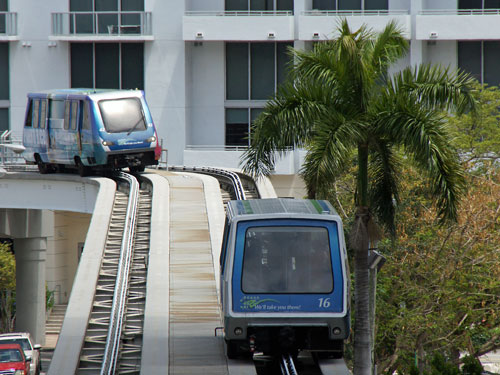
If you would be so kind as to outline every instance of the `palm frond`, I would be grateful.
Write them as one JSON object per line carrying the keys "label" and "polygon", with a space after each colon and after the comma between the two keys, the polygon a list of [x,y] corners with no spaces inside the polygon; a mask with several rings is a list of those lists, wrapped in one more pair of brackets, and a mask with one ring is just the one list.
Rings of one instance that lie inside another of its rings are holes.
{"label": "palm frond", "polygon": [[369,193],[370,199],[370,205],[379,222],[383,224],[393,236],[395,233],[395,225],[394,221],[396,208],[395,203],[399,203],[399,171],[401,167],[401,161],[398,156],[394,153],[392,145],[380,139],[374,139],[372,142],[369,173],[370,177],[370,189]]}
{"label": "palm frond", "polygon": [[328,110],[325,100],[323,90],[319,87],[307,89],[302,85],[294,85],[290,84],[283,87],[279,95],[267,103],[263,113],[255,120],[251,127],[251,147],[242,155],[241,162],[244,171],[255,176],[271,174],[277,157],[283,155],[289,147],[301,147],[312,137],[315,120]]}
{"label": "palm frond", "polygon": [[459,159],[451,142],[451,138],[448,132],[441,114],[438,110],[433,110],[414,101],[413,96],[402,93],[398,95],[392,104],[386,103],[386,109],[377,116],[377,128],[397,145],[403,146],[407,155],[413,159],[421,170],[429,176],[434,196],[436,200],[440,218],[444,220],[456,220],[458,204],[465,191],[463,171],[458,161]]}
{"label": "palm frond", "polygon": [[406,55],[409,49],[409,44],[403,35],[403,29],[397,25],[396,21],[390,21],[381,33],[377,34],[376,38],[373,42],[373,46],[371,51],[371,64],[378,73],[383,75],[390,65]]}
{"label": "palm frond", "polygon": [[365,124],[353,121],[349,118],[344,117],[341,113],[330,111],[323,116],[316,122],[314,136],[307,148],[307,153],[301,170],[301,174],[305,181],[310,191],[326,191],[342,173],[350,168],[348,161],[354,148],[362,135],[361,134]]}
{"label": "palm frond", "polygon": [[414,68],[409,67],[394,76],[392,83],[395,92],[405,92],[410,93],[417,102],[429,108],[438,108],[446,110],[452,110],[459,113],[463,113],[470,110],[475,111],[477,105],[471,88],[476,80],[469,74],[458,70],[453,72],[448,68],[444,68],[440,66],[432,66],[428,64],[423,64]]}

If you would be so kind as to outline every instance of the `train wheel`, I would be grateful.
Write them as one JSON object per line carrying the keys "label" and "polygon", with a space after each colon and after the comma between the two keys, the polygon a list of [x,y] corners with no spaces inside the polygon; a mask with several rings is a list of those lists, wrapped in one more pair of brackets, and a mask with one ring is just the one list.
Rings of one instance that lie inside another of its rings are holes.
{"label": "train wheel", "polygon": [[81,177],[85,177],[89,175],[90,171],[90,168],[84,165],[80,159],[78,158],[76,159],[76,163],[78,170],[78,172]]}
{"label": "train wheel", "polygon": [[238,343],[233,341],[227,341],[226,343],[227,353],[227,357],[230,359],[234,359],[239,357],[240,352]]}
{"label": "train wheel", "polygon": [[49,168],[48,164],[44,163],[39,155],[36,155],[35,157],[38,168],[40,174],[46,174],[49,172]]}
{"label": "train wheel", "polygon": [[141,164],[142,165],[136,166],[131,166],[130,165],[129,170],[131,173],[144,172],[145,168],[145,166]]}

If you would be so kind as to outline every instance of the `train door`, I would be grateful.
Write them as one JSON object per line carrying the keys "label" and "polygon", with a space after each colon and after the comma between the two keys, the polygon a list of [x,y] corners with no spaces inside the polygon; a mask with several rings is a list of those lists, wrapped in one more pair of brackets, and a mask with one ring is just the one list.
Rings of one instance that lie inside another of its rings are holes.
{"label": "train door", "polygon": [[39,148],[39,153],[42,157],[42,161],[47,162],[49,157],[47,156],[49,144],[49,138],[47,128],[47,116],[48,104],[46,99],[37,99],[36,102],[39,102],[39,117],[36,121],[36,126],[38,130],[35,132],[36,142]]}
{"label": "train door", "polygon": [[79,101],[75,100],[67,100],[65,104],[64,129],[64,137],[60,138],[61,147],[62,147],[67,151],[65,155],[65,161],[73,161],[74,156],[79,154],[81,149],[80,134],[77,128],[78,123]]}
{"label": "train door", "polygon": [[47,123],[48,139],[48,153],[49,161],[53,161],[64,160],[64,155],[61,154],[65,152],[64,151],[59,142],[64,133],[65,104],[65,100],[49,99],[48,104],[48,119]]}
{"label": "train door", "polygon": [[79,144],[80,159],[88,158],[93,156],[93,139],[91,121],[89,113],[89,102],[81,100],[77,103],[79,103],[79,118],[78,122]]}
{"label": "train door", "polygon": [[220,294],[221,305],[223,302],[224,280],[225,273],[227,261],[228,244],[231,225],[229,220],[226,216],[225,222],[222,245],[221,250],[219,262],[220,262],[219,276]]}

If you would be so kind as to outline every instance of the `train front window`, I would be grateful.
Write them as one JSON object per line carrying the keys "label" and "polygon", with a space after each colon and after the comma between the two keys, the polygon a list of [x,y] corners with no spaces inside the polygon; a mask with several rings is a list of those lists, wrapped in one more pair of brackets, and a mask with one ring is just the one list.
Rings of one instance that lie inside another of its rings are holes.
{"label": "train front window", "polygon": [[109,133],[122,133],[124,132],[129,134],[136,131],[143,131],[147,129],[147,126],[144,117],[140,100],[137,98],[125,98],[121,99],[112,99],[99,101],[99,106],[105,129]]}
{"label": "train front window", "polygon": [[333,292],[333,281],[331,255],[327,228],[321,227],[280,226],[271,227],[249,227],[246,232],[242,274],[242,292],[247,293],[272,293],[277,294],[300,293],[311,293],[325,294]]}

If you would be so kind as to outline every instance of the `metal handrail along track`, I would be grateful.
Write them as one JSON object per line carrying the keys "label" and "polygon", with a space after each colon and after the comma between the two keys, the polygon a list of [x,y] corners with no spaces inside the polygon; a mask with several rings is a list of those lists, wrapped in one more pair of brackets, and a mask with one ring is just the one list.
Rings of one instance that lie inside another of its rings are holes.
{"label": "metal handrail along track", "polygon": [[119,350],[123,319],[127,293],[133,245],[135,229],[136,214],[139,196],[139,184],[136,178],[126,173],[120,172],[118,178],[129,183],[130,186],[128,204],[123,235],[116,281],[110,319],[108,333],[100,375],[109,375],[114,374]]}
{"label": "metal handrail along track", "polygon": [[208,174],[210,175],[223,177],[230,180],[234,188],[235,195],[237,200],[245,200],[246,198],[244,188],[240,178],[238,174],[234,172],[227,170],[217,168],[209,167],[199,167],[173,166],[169,166],[169,170],[174,170],[189,171]]}

